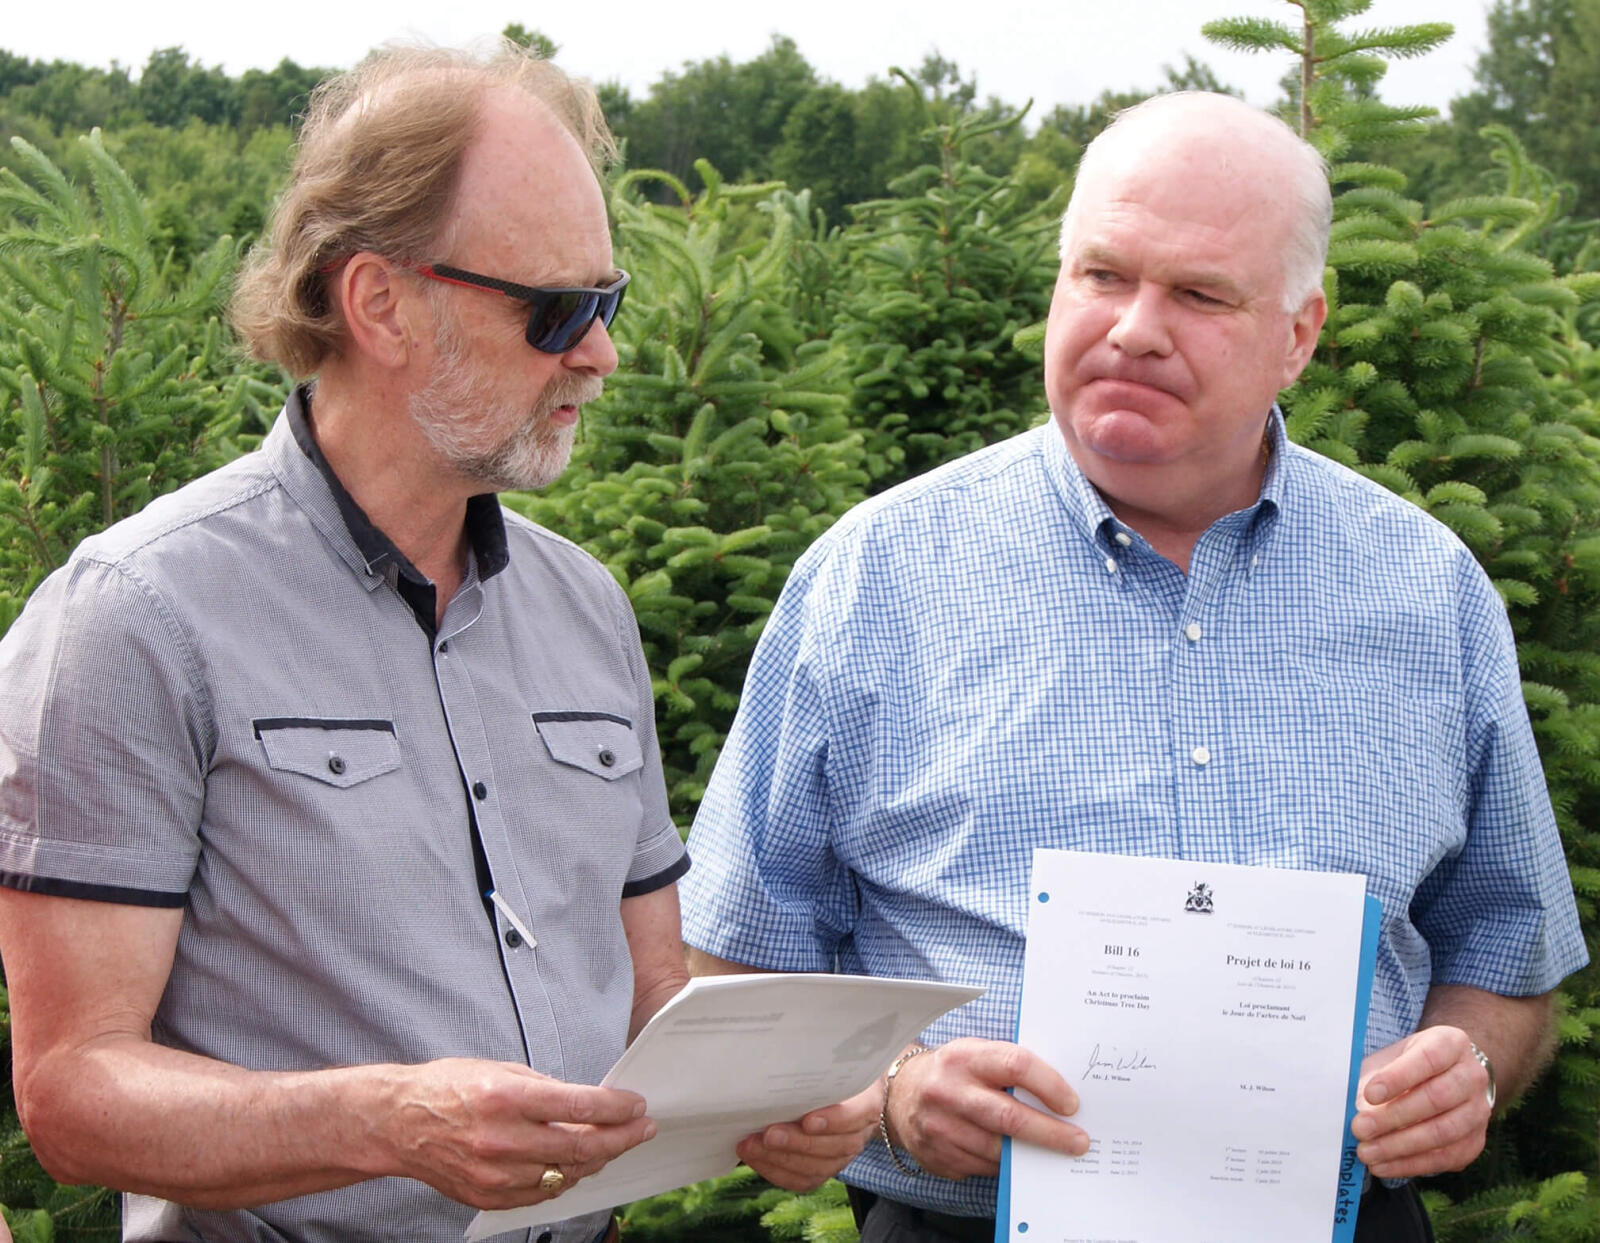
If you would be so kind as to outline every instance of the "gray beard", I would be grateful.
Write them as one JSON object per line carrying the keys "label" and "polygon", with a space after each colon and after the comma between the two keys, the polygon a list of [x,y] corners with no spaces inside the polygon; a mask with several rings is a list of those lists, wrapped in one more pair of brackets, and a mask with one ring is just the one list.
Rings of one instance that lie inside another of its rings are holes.
{"label": "gray beard", "polygon": [[576,426],[552,423],[549,413],[564,405],[581,405],[600,396],[601,380],[591,376],[562,376],[549,382],[528,413],[498,442],[485,443],[485,427],[504,425],[510,412],[503,406],[495,408],[488,386],[479,379],[458,341],[441,332],[439,367],[427,385],[408,400],[408,413],[436,453],[455,471],[492,492],[543,488],[560,476],[569,462]]}

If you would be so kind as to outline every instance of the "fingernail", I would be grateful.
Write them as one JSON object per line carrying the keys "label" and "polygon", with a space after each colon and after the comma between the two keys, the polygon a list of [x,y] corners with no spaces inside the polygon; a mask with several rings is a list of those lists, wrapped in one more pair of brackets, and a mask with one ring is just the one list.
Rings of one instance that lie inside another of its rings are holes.
{"label": "fingernail", "polygon": [[655,1137],[657,1130],[656,1124],[651,1120],[647,1120],[644,1129],[644,1140],[649,1140]]}
{"label": "fingernail", "polygon": [[763,1138],[767,1147],[777,1149],[783,1149],[789,1146],[789,1141],[786,1133],[781,1129],[775,1128],[765,1134]]}
{"label": "fingernail", "polygon": [[1086,1154],[1090,1146],[1090,1142],[1087,1136],[1081,1136],[1074,1140],[1071,1146],[1072,1150],[1072,1155],[1078,1156],[1082,1156]]}
{"label": "fingernail", "polygon": [[647,1104],[644,1100],[640,1100],[634,1107],[632,1117],[637,1118],[643,1116],[647,1108]]}
{"label": "fingernail", "polygon": [[1367,1087],[1364,1094],[1367,1100],[1374,1105],[1381,1104],[1389,1099],[1390,1094],[1386,1086],[1380,1083],[1370,1083]]}

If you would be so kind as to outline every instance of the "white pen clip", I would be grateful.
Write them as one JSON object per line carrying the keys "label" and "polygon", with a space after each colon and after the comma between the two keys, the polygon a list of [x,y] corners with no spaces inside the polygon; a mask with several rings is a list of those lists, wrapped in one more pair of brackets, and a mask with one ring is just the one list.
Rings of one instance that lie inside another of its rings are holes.
{"label": "white pen clip", "polygon": [[501,898],[496,890],[490,890],[487,896],[495,907],[529,947],[533,948],[537,946],[537,940],[517,916],[508,903]]}

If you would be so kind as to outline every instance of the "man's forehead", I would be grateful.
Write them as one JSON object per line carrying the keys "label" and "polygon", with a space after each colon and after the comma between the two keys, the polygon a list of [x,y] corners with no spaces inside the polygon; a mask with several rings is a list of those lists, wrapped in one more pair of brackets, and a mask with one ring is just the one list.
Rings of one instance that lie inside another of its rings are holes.
{"label": "man's forehead", "polygon": [[[475,250],[486,246],[517,262],[516,273],[528,283],[557,279],[586,284],[611,272],[608,218],[602,189],[579,142],[546,105],[519,92],[495,92],[486,101],[479,131],[465,153],[458,193],[456,234]],[[529,264],[549,269],[534,273]]]}
{"label": "man's forehead", "polygon": [[1187,146],[1172,150],[1128,151],[1126,157],[1098,164],[1074,188],[1070,216],[1081,221],[1115,221],[1122,217],[1152,216],[1179,230],[1228,231],[1244,223],[1254,230],[1275,231],[1292,217],[1293,195],[1287,194],[1270,166],[1237,152]]}

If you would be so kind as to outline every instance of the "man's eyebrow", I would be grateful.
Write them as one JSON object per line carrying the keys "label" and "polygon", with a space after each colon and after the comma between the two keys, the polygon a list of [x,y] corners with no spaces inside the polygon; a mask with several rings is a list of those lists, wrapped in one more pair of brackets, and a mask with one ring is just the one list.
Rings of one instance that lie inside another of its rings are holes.
{"label": "man's eyebrow", "polygon": [[1094,265],[1103,265],[1114,268],[1122,266],[1122,260],[1112,249],[1099,244],[1089,243],[1077,250],[1073,257],[1073,264],[1076,269]]}
{"label": "man's eyebrow", "polygon": [[[1175,288],[1196,288],[1215,291],[1226,299],[1243,301],[1250,295],[1232,276],[1218,270],[1202,268],[1180,269],[1172,277],[1164,282]],[[1121,269],[1126,261],[1113,248],[1097,243],[1087,243],[1073,255],[1074,270],[1103,265],[1113,269]]]}
{"label": "man's eyebrow", "polygon": [[1225,300],[1244,301],[1248,296],[1248,292],[1231,277],[1218,271],[1202,269],[1197,269],[1179,273],[1169,283],[1177,288],[1189,288],[1214,291],[1223,296]]}

